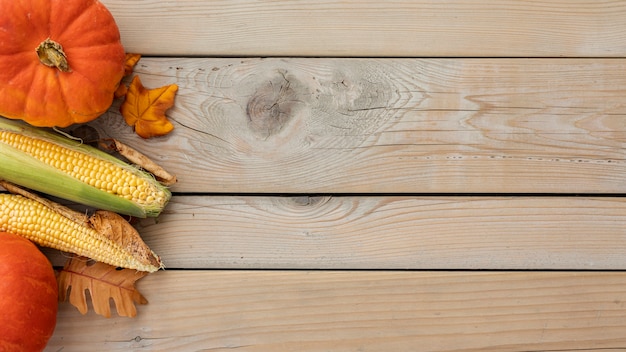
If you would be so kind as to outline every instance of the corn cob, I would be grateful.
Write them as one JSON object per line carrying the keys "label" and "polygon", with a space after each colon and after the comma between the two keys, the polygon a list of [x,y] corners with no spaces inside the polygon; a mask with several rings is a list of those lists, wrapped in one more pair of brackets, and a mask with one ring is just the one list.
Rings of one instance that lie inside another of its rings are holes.
{"label": "corn cob", "polygon": [[162,268],[161,260],[138,239],[126,246],[114,241],[90,226],[88,222],[81,222],[67,216],[36,200],[30,199],[18,194],[5,194],[0,194],[0,231],[12,233],[22,236],[42,246],[52,248],[90,258],[96,261],[119,267],[128,268],[149,272],[153,272]]}
{"label": "corn cob", "polygon": [[158,216],[171,197],[171,192],[151,175],[98,149],[56,134],[32,127],[17,121],[0,118],[0,178],[24,187],[100,209],[108,210],[137,217]]}

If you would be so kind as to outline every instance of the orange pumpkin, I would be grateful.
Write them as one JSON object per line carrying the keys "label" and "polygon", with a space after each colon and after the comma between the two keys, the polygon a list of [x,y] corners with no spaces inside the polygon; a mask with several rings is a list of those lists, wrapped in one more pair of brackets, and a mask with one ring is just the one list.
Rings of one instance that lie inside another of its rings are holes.
{"label": "orange pumpkin", "polygon": [[17,235],[0,232],[0,351],[39,351],[43,350],[53,333],[56,323],[58,304],[58,291],[56,279],[53,268],[48,260],[40,250],[30,241]]}
{"label": "orange pumpkin", "polygon": [[75,123],[88,122],[101,115],[111,106],[114,93],[120,82],[124,72],[125,51],[121,43],[119,30],[112,15],[104,5],[96,0],[0,0],[0,77],[0,115],[13,119],[21,119],[33,125],[43,127],[65,127]]}

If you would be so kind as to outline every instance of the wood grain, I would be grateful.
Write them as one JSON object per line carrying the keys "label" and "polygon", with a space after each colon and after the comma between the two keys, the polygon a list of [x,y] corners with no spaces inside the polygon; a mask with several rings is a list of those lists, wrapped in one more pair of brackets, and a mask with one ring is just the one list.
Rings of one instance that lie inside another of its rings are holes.
{"label": "wood grain", "polygon": [[[408,269],[452,269],[619,270],[626,270],[626,198],[547,197],[312,197],[176,196],[158,220],[151,219],[141,220],[136,226],[144,240],[162,259],[167,268],[194,269]],[[67,258],[56,254],[53,264],[61,266]]]}
{"label": "wood grain", "polygon": [[553,0],[443,1],[433,0],[399,1],[355,0],[337,2],[329,0],[307,1],[272,1],[216,0],[212,1],[190,0],[167,2],[151,0],[132,1],[116,0],[103,0],[104,4],[111,10],[120,28],[124,45],[128,51],[157,56],[303,56],[398,57],[468,56],[485,57],[569,57],[622,57],[626,55],[626,43],[623,39],[626,26],[626,4],[619,0]]}
{"label": "wood grain", "polygon": [[[144,55],[134,71],[148,88],[179,84],[175,107],[167,112],[176,127],[170,136],[148,140],[139,139],[120,117],[118,100],[103,117],[90,124],[103,137],[114,137],[138,149],[178,176],[174,197],[162,216],[133,223],[151,248],[161,255],[168,269],[146,276],[137,286],[151,303],[140,307],[136,319],[82,315],[68,303],[61,303],[56,331],[45,351],[426,351],[449,352],[626,351],[626,111],[626,2],[619,0],[374,1],[218,0],[102,0],[118,21],[125,50]],[[66,261],[61,252],[45,251],[56,266]]]}
{"label": "wood grain", "polygon": [[626,59],[286,59],[169,59],[143,58],[135,70],[148,88],[175,83],[180,86],[175,107],[168,112],[176,127],[169,137],[141,142],[124,123],[116,107],[92,125],[107,135],[118,138],[153,157],[181,181],[171,189],[178,192],[273,193],[428,193],[432,192],[507,193],[626,193],[626,74]]}
{"label": "wood grain", "polygon": [[239,351],[466,351],[610,351],[626,349],[625,329],[626,273],[526,272],[454,272],[218,271],[173,271],[153,273],[140,281],[138,287],[151,303],[139,307],[139,315],[133,319],[115,317],[107,319],[89,314],[83,317],[69,304],[61,304],[57,328],[46,351],[229,351],[235,349]]}

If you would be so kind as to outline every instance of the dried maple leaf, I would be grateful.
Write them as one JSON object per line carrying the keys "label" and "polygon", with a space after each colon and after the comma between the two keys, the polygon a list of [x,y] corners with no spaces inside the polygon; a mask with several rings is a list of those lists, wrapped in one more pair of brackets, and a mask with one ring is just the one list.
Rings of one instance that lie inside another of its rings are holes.
{"label": "dried maple leaf", "polygon": [[142,85],[138,76],[135,76],[131,83],[124,102],[121,106],[120,110],[127,124],[134,127],[136,133],[143,138],[148,138],[165,135],[172,131],[174,127],[165,115],[165,111],[174,105],[174,99],[178,88],[177,84],[173,84],[153,89],[147,89]]}
{"label": "dried maple leaf", "polygon": [[128,76],[132,73],[135,66],[142,56],[139,54],[130,53],[126,53],[124,67],[124,76]]}
{"label": "dried maple leaf", "polygon": [[125,84],[121,83],[120,84],[114,93],[114,97],[116,98],[120,98],[125,96],[126,95],[128,91],[128,87]]}
{"label": "dried maple leaf", "polygon": [[69,302],[77,308],[81,314],[86,314],[88,310],[86,291],[89,291],[94,309],[97,314],[109,318],[111,314],[110,299],[114,301],[118,315],[129,317],[135,317],[137,313],[135,304],[147,304],[148,302],[145,298],[134,286],[135,282],[145,276],[148,273],[129,269],[122,269],[118,271],[116,267],[103,263],[90,261],[86,258],[80,257],[74,257],[69,259],[65,266],[59,273],[57,277],[59,288],[59,301],[67,301],[69,292]]}
{"label": "dried maple leaf", "polygon": [[[124,77],[131,75],[138,61],[140,60],[141,56],[140,54],[126,53],[124,65]],[[123,97],[127,94],[128,90],[128,86],[121,82],[114,93],[114,98],[119,98]]]}

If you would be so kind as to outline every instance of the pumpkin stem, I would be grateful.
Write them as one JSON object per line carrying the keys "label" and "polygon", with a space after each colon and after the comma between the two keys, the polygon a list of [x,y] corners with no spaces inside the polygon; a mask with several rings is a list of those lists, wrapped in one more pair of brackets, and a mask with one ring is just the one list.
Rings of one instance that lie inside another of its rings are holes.
{"label": "pumpkin stem", "polygon": [[58,43],[48,38],[41,43],[39,45],[36,49],[40,62],[45,65],[50,67],[54,67],[58,68],[61,72],[69,72],[70,70],[67,60],[66,54],[64,52],[62,46]]}

